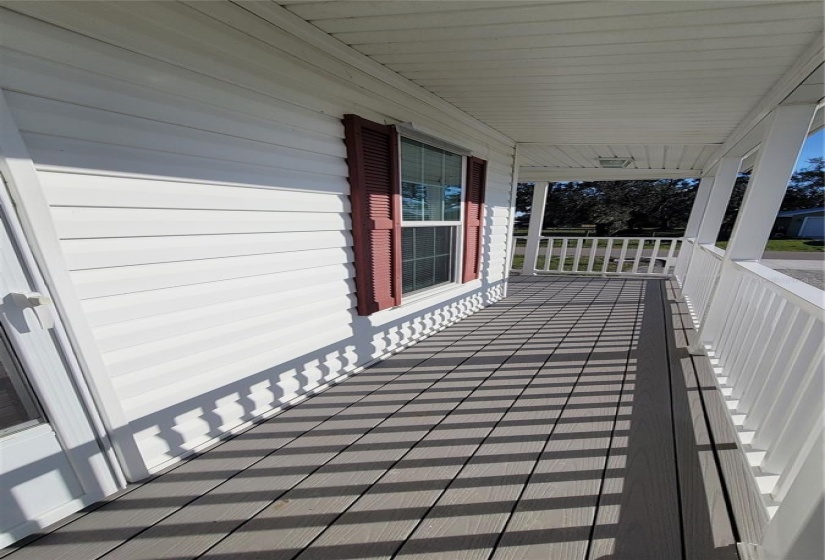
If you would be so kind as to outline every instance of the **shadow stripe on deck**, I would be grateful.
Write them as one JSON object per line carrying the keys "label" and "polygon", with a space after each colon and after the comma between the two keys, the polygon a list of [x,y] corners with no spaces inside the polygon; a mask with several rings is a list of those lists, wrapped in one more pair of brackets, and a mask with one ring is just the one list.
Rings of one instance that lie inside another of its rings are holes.
{"label": "shadow stripe on deck", "polygon": [[[539,321],[533,328],[537,331],[550,322],[558,313],[554,312],[547,317],[541,317],[540,312],[547,307],[539,307],[526,314],[526,321],[517,322],[491,339],[480,349],[446,373],[439,383],[456,388],[456,394],[451,401],[439,397],[434,403],[425,392],[409,404],[414,407],[418,404],[431,415],[411,419],[403,418],[401,422],[412,422],[421,428],[406,444],[387,451],[386,445],[376,452],[375,460],[390,460],[390,464],[377,466],[359,472],[362,478],[354,476],[350,470],[341,477],[331,476],[333,485],[344,481],[347,486],[334,488],[331,496],[325,490],[330,481],[325,479],[303,483],[310,498],[306,503],[285,504],[290,511],[285,516],[277,504],[260,514],[205,554],[204,558],[238,558],[259,556],[275,559],[301,557],[304,548],[311,558],[314,550],[328,556],[345,558],[343,548],[351,530],[341,534],[330,550],[312,547],[318,537],[339,520],[341,515],[363,496],[370,497],[370,489],[381,482],[387,473],[394,469],[406,473],[439,473],[436,469],[421,466],[419,470],[402,468],[404,459],[411,457],[426,460],[443,456],[470,457],[482,438],[485,429],[468,430],[458,422],[456,428],[450,429],[448,419],[467,415],[475,417],[481,403],[466,405],[468,397],[483,391],[510,353],[517,354],[526,343],[497,357],[487,351],[500,337],[516,329],[522,330],[531,317],[539,316]],[[300,528],[289,522],[289,517],[311,511],[317,513],[320,508],[322,515],[314,525],[304,524]],[[364,548],[384,547],[380,554],[393,553],[392,548],[397,543],[367,539],[365,543],[355,547],[369,554]],[[487,373],[481,382],[462,380],[462,373],[469,371],[473,373],[480,367]],[[444,446],[420,446],[422,441],[443,439],[446,433],[452,445]],[[312,500],[312,490],[321,487],[323,504]],[[407,493],[396,492],[391,494],[381,493],[382,502],[397,496],[407,497]],[[396,419],[394,413],[381,422],[391,423]],[[362,526],[358,529],[366,534],[370,527]],[[504,401],[515,401],[516,394]],[[405,503],[398,506],[406,509],[410,505]],[[414,492],[419,499],[424,493]],[[355,459],[360,462],[362,458],[359,453]],[[481,416],[490,415],[485,409]],[[502,396],[495,398],[501,404]],[[459,435],[464,439],[454,441]],[[374,520],[385,525],[386,521]],[[389,516],[392,508],[386,508]]]}
{"label": "shadow stripe on deck", "polygon": [[[723,523],[710,458],[689,460],[702,444],[700,429],[693,435],[696,410],[678,362],[669,319],[671,295],[661,280],[548,277],[521,277],[512,280],[509,297],[191,460],[8,555],[12,559],[248,559],[473,558],[485,559],[732,558],[729,532],[710,525]],[[711,514],[700,515],[709,492],[715,501]]]}
{"label": "shadow stripe on deck", "polygon": [[[472,327],[482,328],[495,318],[507,312],[507,305],[496,309],[487,308],[466,319],[461,328],[439,332],[406,353],[380,363],[347,382],[346,387],[350,394],[340,395],[345,385],[338,385],[278,415],[276,423],[264,422],[196,458],[186,462],[148,482],[138,486],[89,515],[82,516],[62,530],[50,533],[22,548],[14,557],[38,560],[44,558],[89,560],[98,558],[147,530],[242,473],[256,472],[251,469],[270,455],[365,400],[391,382],[417,366],[424,367],[424,363],[452,345],[458,344],[473,332]],[[266,440],[265,444],[255,441],[260,436]],[[130,505],[137,500],[136,508]]]}

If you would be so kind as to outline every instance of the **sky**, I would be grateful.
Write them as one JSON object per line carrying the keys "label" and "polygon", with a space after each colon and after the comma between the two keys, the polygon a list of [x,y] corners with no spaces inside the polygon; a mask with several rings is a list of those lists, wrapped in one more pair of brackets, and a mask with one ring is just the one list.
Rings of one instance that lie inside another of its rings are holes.
{"label": "sky", "polygon": [[817,157],[825,157],[825,149],[823,146],[823,141],[825,138],[825,128],[821,128],[816,132],[808,137],[800,153],[795,169],[805,168],[809,159]]}

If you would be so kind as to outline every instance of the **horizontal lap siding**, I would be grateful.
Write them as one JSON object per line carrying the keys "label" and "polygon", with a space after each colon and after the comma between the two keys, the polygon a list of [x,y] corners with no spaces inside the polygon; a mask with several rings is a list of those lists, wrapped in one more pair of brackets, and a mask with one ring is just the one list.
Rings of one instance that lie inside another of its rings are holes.
{"label": "horizontal lap siding", "polygon": [[487,167],[487,186],[485,194],[484,235],[482,251],[482,261],[481,272],[491,281],[497,281],[503,279],[507,268],[505,264],[507,246],[506,239],[508,231],[510,218],[510,187],[512,180],[512,164],[510,160],[498,158],[492,158]]}
{"label": "horizontal lap siding", "polygon": [[[354,314],[354,276],[349,197],[341,116],[348,111],[401,122],[421,118],[399,101],[329,77],[323,72],[307,73],[308,66],[191,7],[167,3],[138,5],[76,5],[73,9],[15,4],[1,12],[4,70],[0,84],[37,168],[78,298],[109,378],[149,470],[367,361],[488,302],[477,292],[439,307],[439,298],[377,325]],[[489,160],[482,272],[489,297],[498,297],[500,289],[487,285],[503,279],[513,151],[475,130],[464,139],[452,125],[443,133]],[[231,10],[257,33],[248,12],[223,4],[200,10]]]}

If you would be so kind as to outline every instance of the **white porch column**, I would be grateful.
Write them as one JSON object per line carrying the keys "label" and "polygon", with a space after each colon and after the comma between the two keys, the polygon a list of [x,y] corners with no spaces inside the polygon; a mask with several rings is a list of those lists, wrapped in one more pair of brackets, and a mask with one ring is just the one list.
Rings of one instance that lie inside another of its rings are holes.
{"label": "white porch column", "polygon": [[773,120],[760,148],[760,152],[730,239],[726,251],[726,259],[735,260],[757,260],[761,257],[783,199],[797,159],[805,140],[816,109],[816,105],[793,105],[776,108],[772,115]]}
{"label": "white porch column", "polygon": [[700,182],[686,227],[684,234],[685,238],[691,239],[695,238],[697,234],[708,204],[715,178],[714,176],[702,177]]}
{"label": "white porch column", "polygon": [[542,231],[547,195],[549,186],[549,182],[538,182],[534,185],[527,242],[521,274],[534,274],[539,250],[540,239]]}
{"label": "white porch column", "polygon": [[701,178],[692,207],[689,219],[683,236],[685,240],[680,249],[675,270],[675,274],[678,280],[684,285],[686,277],[695,248],[694,242],[707,207],[714,181],[714,176],[707,176]]}
{"label": "white porch column", "polygon": [[507,297],[508,293],[509,284],[508,280],[511,274],[513,261],[515,256],[516,242],[514,236],[518,187],[519,167],[519,144],[516,143],[513,154],[512,163],[511,190],[510,194],[509,215],[509,222],[507,228],[507,247],[503,275],[504,279],[502,297]]}
{"label": "white porch column", "polygon": [[735,223],[731,238],[728,243],[718,283],[699,333],[698,342],[703,345],[708,344],[712,346],[724,321],[724,303],[729,300],[734,288],[734,261],[760,260],[787,188],[793,169],[806,137],[816,109],[816,105],[794,105],[776,108],[769,117],[770,121],[767,132],[760,147],[760,152]]}
{"label": "white porch column", "polygon": [[696,264],[696,253],[701,250],[700,244],[714,244],[724,216],[741,164],[741,158],[736,157],[722,159],[716,168],[714,176],[708,181],[709,185],[704,203],[700,208],[702,200],[698,200],[699,194],[692,210],[688,226],[692,228],[693,235],[689,236],[687,229],[684,237],[692,237],[692,245],[690,250],[686,255],[687,262],[681,279],[683,292],[689,297],[693,298],[699,286],[707,286],[707,282],[715,282],[715,279],[703,278],[709,271],[700,269]]}
{"label": "white porch column", "polygon": [[706,206],[696,231],[696,244],[708,243],[714,244],[723,220],[739,171],[742,159],[738,157],[722,158],[718,165]]}

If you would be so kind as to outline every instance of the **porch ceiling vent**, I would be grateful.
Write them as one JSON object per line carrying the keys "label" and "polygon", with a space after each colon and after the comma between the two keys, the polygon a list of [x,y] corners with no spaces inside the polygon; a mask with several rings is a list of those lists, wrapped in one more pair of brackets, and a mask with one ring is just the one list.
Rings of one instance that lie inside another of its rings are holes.
{"label": "porch ceiling vent", "polygon": [[626,168],[633,162],[633,158],[599,158],[598,161],[600,167],[605,168],[617,169],[618,168]]}

